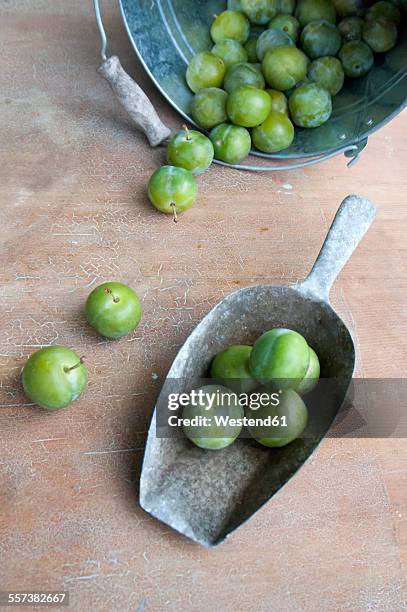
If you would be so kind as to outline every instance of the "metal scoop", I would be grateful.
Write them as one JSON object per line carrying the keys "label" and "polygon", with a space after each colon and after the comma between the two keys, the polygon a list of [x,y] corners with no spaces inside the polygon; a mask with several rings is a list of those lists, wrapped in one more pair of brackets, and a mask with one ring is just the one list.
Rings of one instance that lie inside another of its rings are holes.
{"label": "metal scoop", "polygon": [[[231,344],[251,344],[265,331],[274,327],[287,327],[301,332],[320,357],[322,376],[343,381],[336,396],[331,422],[342,405],[354,371],[355,361],[355,349],[350,332],[328,302],[331,285],[369,227],[376,212],[373,203],[352,194],[343,201],[337,213],[312,271],[303,282],[293,286],[256,285],[241,289],[227,296],[208,313],[191,334],[175,358],[167,377],[185,381],[185,391],[189,391],[193,382],[206,377],[213,356]],[[185,438],[157,438],[156,433],[156,409],[150,427],[141,476],[140,499],[141,506],[152,515],[193,540],[207,547],[216,546],[252,515],[278,491],[305,462],[320,441],[313,438],[300,439],[281,449],[270,449],[259,445],[248,439],[240,439],[226,449],[215,451],[199,449]]]}

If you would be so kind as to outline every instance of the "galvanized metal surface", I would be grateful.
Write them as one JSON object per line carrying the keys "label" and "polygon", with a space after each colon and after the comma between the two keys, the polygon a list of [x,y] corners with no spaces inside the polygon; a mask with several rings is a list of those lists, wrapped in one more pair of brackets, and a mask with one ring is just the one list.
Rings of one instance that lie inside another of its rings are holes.
{"label": "galvanized metal surface", "polygon": [[[295,286],[277,287],[266,285],[247,287],[229,295],[213,308],[195,329],[179,352],[168,374],[168,378],[187,381],[184,391],[189,391],[199,379],[204,378],[213,357],[226,346],[237,343],[253,343],[260,334],[273,327],[288,327],[301,332],[320,357],[322,377],[336,377],[342,383],[335,413],[340,409],[354,370],[355,352],[350,332],[329,304],[328,298],[329,290],[336,277],[369,227],[375,215],[375,207],[368,201],[357,196],[350,196],[342,202],[312,271],[304,282]],[[220,451],[205,451],[195,447],[185,438],[157,438],[156,433],[156,411],[150,426],[140,485],[140,503],[146,511],[198,543],[208,547],[217,545],[274,495],[301,466],[317,446],[319,440],[303,438],[281,449],[267,449],[249,440],[239,440],[229,447]]]}
{"label": "galvanized metal surface", "polygon": [[[193,123],[189,113],[190,105],[193,95],[185,83],[186,65],[194,54],[210,47],[209,27],[214,15],[227,7],[223,0],[200,1],[186,0],[119,0],[124,22],[131,41],[143,65],[157,86],[170,103],[187,119]],[[366,77],[359,79],[347,79],[344,89],[334,99],[334,109],[331,119],[321,127],[311,130],[297,130],[294,142],[286,151],[272,155],[252,151],[253,155],[271,160],[287,160],[317,156],[316,162],[334,154],[347,151],[348,156],[359,152],[352,147],[367,139],[369,135],[388,121],[405,106],[407,81],[407,38],[402,27],[397,47],[383,56],[375,55],[375,66]],[[290,167],[301,167],[302,161],[292,163]]]}

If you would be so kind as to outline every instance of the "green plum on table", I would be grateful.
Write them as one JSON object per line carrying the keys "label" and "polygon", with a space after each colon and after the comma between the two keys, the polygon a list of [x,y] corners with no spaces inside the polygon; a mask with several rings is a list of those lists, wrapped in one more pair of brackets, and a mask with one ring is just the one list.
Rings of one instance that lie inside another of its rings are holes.
{"label": "green plum on table", "polygon": [[250,25],[248,19],[242,12],[230,10],[227,10],[216,16],[212,24],[210,31],[212,39],[216,44],[226,39],[232,39],[242,44],[246,42],[249,36],[250,30]]}
{"label": "green plum on table", "polygon": [[195,122],[204,129],[210,129],[227,120],[226,106],[227,94],[223,89],[211,87],[211,88],[201,89],[193,98],[191,106],[191,114]]}
{"label": "green plum on table", "polygon": [[213,87],[217,88],[222,86],[226,70],[226,66],[222,59],[216,55],[208,51],[204,51],[194,56],[189,63],[186,74],[187,83],[190,89],[195,93],[196,93],[202,89]]}
{"label": "green plum on table", "polygon": [[249,154],[251,147],[251,138],[247,129],[243,127],[223,123],[211,130],[210,137],[214,148],[215,158],[229,164],[238,164]]}
{"label": "green plum on table", "polygon": [[85,314],[88,322],[98,333],[107,338],[116,339],[123,337],[133,331],[138,325],[141,319],[142,310],[140,301],[137,295],[131,288],[124,284],[117,282],[105,282],[95,288],[88,296],[85,306]]}
{"label": "green plum on table", "polygon": [[167,146],[167,160],[170,165],[184,168],[190,171],[195,175],[202,174],[211,165],[214,155],[214,151],[212,143],[206,136],[195,130],[189,130],[185,125],[184,128],[176,133],[170,140]]}
{"label": "green plum on table", "polygon": [[296,8],[295,15],[302,27],[306,26],[310,22],[321,20],[325,20],[333,24],[336,24],[336,12],[331,0],[298,0]]}
{"label": "green plum on table", "polygon": [[254,127],[261,124],[267,117],[271,109],[271,100],[267,92],[261,89],[246,85],[236,88],[229,96],[226,105],[228,117],[235,125],[239,125],[243,127]]}
{"label": "green plum on table", "polygon": [[342,88],[344,83],[344,71],[341,63],[336,57],[322,57],[313,61],[310,66],[308,72],[308,76],[309,80],[317,84],[321,88],[325,89],[333,96],[337,95]]}
{"label": "green plum on table", "polygon": [[75,351],[63,346],[50,346],[41,349],[32,354],[27,361],[22,372],[22,382],[25,393],[31,401],[48,410],[57,410],[67,406],[81,395],[87,386],[87,370],[82,359]]}
{"label": "green plum on table", "polygon": [[337,27],[331,23],[323,20],[311,22],[305,26],[301,34],[301,44],[304,51],[309,58],[314,59],[325,56],[335,56],[341,47],[342,37]]}
{"label": "green plum on table", "polygon": [[177,214],[184,212],[194,203],[197,193],[196,181],[194,175],[189,171],[182,168],[171,166],[163,166],[155,171],[151,177],[148,184],[148,195],[151,202],[155,208],[164,213],[173,215],[174,221],[177,222]]}
{"label": "green plum on table", "polygon": [[294,138],[294,127],[287,115],[276,111],[271,111],[266,119],[263,123],[252,130],[252,138],[254,146],[259,150],[268,153],[276,153],[290,146]]}
{"label": "green plum on table", "polygon": [[254,64],[246,63],[233,64],[227,71],[224,80],[224,89],[229,94],[237,88],[243,85],[250,85],[260,89],[264,89],[265,85],[264,77],[259,69]]}
{"label": "green plum on table", "polygon": [[297,126],[307,128],[314,128],[320,126],[328,120],[332,112],[332,102],[330,93],[327,90],[320,87],[315,83],[305,83],[294,90],[289,99],[289,104],[290,114],[293,121]]}
{"label": "green plum on table", "polygon": [[[203,399],[196,401],[197,405],[190,403],[184,407],[182,417],[184,421],[183,426],[184,433],[189,440],[197,446],[203,449],[214,450],[218,450],[226,447],[233,443],[239,435],[243,425],[221,424],[217,424],[214,417],[228,417],[231,419],[242,419],[244,416],[244,409],[239,405],[237,395],[227,388],[220,385],[206,385],[199,390],[203,392]],[[192,425],[191,420],[195,417],[208,418],[207,425]],[[186,419],[191,421],[187,424]],[[214,400],[211,406],[212,399]]]}
{"label": "green plum on table", "polygon": [[254,344],[250,357],[250,370],[253,377],[260,382],[264,384],[273,381],[281,388],[290,388],[299,383],[304,377],[308,369],[310,357],[310,353],[308,345],[303,336],[297,332],[289,329],[281,328],[275,328],[264,333]]}
{"label": "green plum on table", "polygon": [[396,45],[398,32],[397,31],[397,27],[393,21],[380,17],[373,21],[366,21],[363,27],[362,34],[363,41],[368,44],[371,49],[376,53],[384,53],[389,51]]}
{"label": "green plum on table", "polygon": [[306,78],[309,60],[305,54],[299,49],[294,46],[283,46],[267,51],[262,63],[262,68],[265,79],[270,88],[282,91],[288,90]]}
{"label": "green plum on table", "polygon": [[236,393],[248,393],[254,390],[259,385],[252,377],[250,371],[249,362],[252,346],[246,345],[232,345],[216,355],[211,365],[210,374],[211,378],[216,379],[222,384],[226,386]]}
{"label": "green plum on table", "polygon": [[269,28],[273,29],[277,29],[282,31],[289,36],[294,43],[296,43],[298,39],[301,27],[298,20],[292,15],[288,14],[279,14],[270,21]]}
{"label": "green plum on table", "polygon": [[304,377],[300,383],[295,387],[296,392],[300,395],[304,395],[308,393],[313,390],[316,386],[318,382],[320,375],[320,365],[318,357],[314,350],[309,346],[310,355],[310,359],[308,368],[306,373]]}
{"label": "green plum on table", "polygon": [[351,41],[344,44],[339,53],[338,56],[341,61],[345,75],[352,78],[357,78],[363,76],[369,72],[373,65],[374,61],[372,50],[367,44],[362,41]]}
{"label": "green plum on table", "polygon": [[294,46],[294,42],[288,34],[279,29],[267,29],[258,38],[256,50],[259,61],[262,62],[267,51],[278,47],[285,46]]}
{"label": "green plum on table", "polygon": [[[305,404],[301,397],[291,388],[282,392],[279,396],[279,403],[275,406],[271,403],[267,406],[262,406],[257,410],[247,410],[246,414],[249,419],[261,419],[263,423],[248,426],[249,433],[256,441],[265,446],[270,447],[283,447],[295,440],[302,434],[307,424],[308,416],[308,412]],[[264,422],[269,416],[271,420],[271,425],[264,424]]]}
{"label": "green plum on table", "polygon": [[231,39],[225,39],[218,43],[213,46],[211,52],[221,58],[227,68],[234,64],[246,62],[248,61],[248,55],[246,49],[238,41]]}

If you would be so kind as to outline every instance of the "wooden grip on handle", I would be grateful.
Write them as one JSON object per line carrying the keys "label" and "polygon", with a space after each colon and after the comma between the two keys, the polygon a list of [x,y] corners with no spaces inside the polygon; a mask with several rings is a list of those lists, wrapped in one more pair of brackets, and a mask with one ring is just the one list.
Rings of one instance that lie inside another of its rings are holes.
{"label": "wooden grip on handle", "polygon": [[98,71],[109,83],[112,89],[119,101],[126,110],[138,129],[144,132],[152,146],[158,146],[170,136],[171,130],[163,124],[150,101],[144,92],[130,76],[123,69],[117,56],[112,56],[102,63]]}

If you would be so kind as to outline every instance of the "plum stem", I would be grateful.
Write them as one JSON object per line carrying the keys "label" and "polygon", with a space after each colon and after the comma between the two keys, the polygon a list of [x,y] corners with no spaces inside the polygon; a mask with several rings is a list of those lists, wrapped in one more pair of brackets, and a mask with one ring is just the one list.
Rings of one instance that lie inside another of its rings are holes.
{"label": "plum stem", "polygon": [[114,303],[118,303],[120,300],[121,299],[117,296],[115,296],[110,288],[105,288],[104,291],[106,294],[110,294],[112,297]]}
{"label": "plum stem", "polygon": [[182,127],[185,131],[186,135],[186,140],[189,141],[191,140],[190,133],[188,128],[186,124],[183,124]]}
{"label": "plum stem", "polygon": [[84,357],[80,357],[80,358],[79,362],[72,366],[68,367],[66,366],[63,368],[65,373],[68,373],[77,368],[84,363]]}
{"label": "plum stem", "polygon": [[176,224],[178,221],[177,213],[176,209],[176,205],[175,203],[171,203],[170,205],[173,210],[173,220]]}

